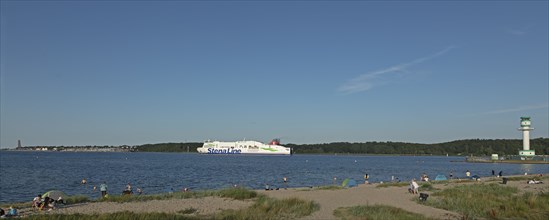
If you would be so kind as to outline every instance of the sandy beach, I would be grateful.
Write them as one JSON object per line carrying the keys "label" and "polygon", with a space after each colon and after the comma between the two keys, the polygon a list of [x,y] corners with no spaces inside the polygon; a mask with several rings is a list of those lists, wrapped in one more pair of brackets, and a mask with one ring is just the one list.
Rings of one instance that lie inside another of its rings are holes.
{"label": "sandy beach", "polygon": [[[309,216],[302,219],[336,219],[332,212],[337,208],[361,205],[372,205],[379,204],[392,206],[437,219],[460,219],[461,215],[457,213],[422,205],[416,202],[417,195],[408,193],[407,186],[397,187],[377,187],[377,184],[360,184],[356,187],[336,190],[324,190],[304,188],[293,188],[267,191],[258,189],[257,192],[278,199],[295,197],[305,200],[312,200],[320,205],[320,209]],[[245,208],[253,204],[253,200],[245,201],[213,197],[204,198],[156,200],[142,202],[118,203],[112,202],[94,202],[71,205],[50,211],[41,211],[41,213],[75,214],[73,213],[88,214],[111,213],[125,211],[140,213],[149,212],[159,212],[172,213],[191,208],[196,209],[195,215],[209,215],[227,209],[240,209]],[[524,181],[508,181],[506,185],[516,187],[522,192],[549,192],[549,183],[537,184],[528,184]],[[476,182],[469,182],[454,180],[447,184],[435,184],[435,188],[442,189],[455,186],[459,184],[480,184],[487,182],[501,184],[503,178],[489,177]],[[38,214],[30,209],[20,210],[20,214]]]}

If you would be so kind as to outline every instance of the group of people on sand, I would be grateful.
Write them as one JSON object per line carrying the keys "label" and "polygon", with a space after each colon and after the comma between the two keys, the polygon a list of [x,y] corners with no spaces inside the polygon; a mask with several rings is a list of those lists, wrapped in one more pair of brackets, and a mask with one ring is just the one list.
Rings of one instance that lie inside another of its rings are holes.
{"label": "group of people on sand", "polygon": [[48,196],[43,196],[39,194],[33,199],[32,203],[32,207],[33,209],[41,211],[42,210],[46,210],[50,211],[56,208],[58,204],[59,205],[62,204],[64,205],[65,203],[64,199],[60,196],[56,199],[51,198]]}

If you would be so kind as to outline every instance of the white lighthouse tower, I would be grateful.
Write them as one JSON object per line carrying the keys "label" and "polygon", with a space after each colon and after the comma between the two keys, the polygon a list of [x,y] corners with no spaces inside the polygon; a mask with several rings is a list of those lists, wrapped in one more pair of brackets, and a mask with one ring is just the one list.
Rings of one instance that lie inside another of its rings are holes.
{"label": "white lighthouse tower", "polygon": [[531,124],[530,117],[521,117],[521,121],[520,123],[521,127],[517,129],[523,132],[523,150],[519,150],[519,155],[522,157],[531,157],[535,156],[535,152],[534,150],[530,150],[530,141],[529,132],[534,129],[530,127]]}

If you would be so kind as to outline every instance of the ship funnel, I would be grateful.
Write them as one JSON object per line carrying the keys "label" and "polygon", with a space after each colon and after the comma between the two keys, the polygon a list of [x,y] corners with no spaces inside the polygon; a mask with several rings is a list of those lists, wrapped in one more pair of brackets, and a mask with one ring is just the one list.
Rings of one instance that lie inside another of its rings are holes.
{"label": "ship funnel", "polygon": [[280,139],[274,139],[269,143],[272,145],[280,145]]}

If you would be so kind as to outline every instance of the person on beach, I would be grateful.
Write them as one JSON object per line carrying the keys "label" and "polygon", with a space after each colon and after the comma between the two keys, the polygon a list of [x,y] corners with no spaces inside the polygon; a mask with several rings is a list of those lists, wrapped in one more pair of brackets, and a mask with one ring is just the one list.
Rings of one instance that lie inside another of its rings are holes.
{"label": "person on beach", "polygon": [[364,175],[365,184],[366,184],[370,183],[368,182],[369,178],[369,175],[367,174]]}
{"label": "person on beach", "polygon": [[55,202],[57,203],[55,204],[61,204],[65,205],[65,203],[62,197],[61,196],[59,197],[58,198]]}
{"label": "person on beach", "polygon": [[502,177],[502,172],[501,170],[498,174],[498,177]]}
{"label": "person on beach", "polygon": [[284,176],[283,179],[284,185],[284,187],[287,191],[287,177]]}
{"label": "person on beach", "polygon": [[105,198],[107,195],[107,191],[108,187],[106,183],[107,182],[103,182],[100,186],[100,190],[101,192],[102,198]]}
{"label": "person on beach", "polygon": [[96,192],[96,185],[94,185],[93,188],[93,192]]}
{"label": "person on beach", "polygon": [[466,173],[466,177],[469,179],[471,176],[471,174],[469,170],[467,170]]}
{"label": "person on beach", "polygon": [[453,172],[451,171],[449,175],[449,179],[453,179]]}
{"label": "person on beach", "polygon": [[138,187],[137,190],[138,195],[141,195],[143,193],[142,189]]}
{"label": "person on beach", "polygon": [[81,181],[81,184],[86,184],[87,182],[87,181],[84,177]]}
{"label": "person on beach", "polygon": [[33,210],[35,208],[39,208],[41,203],[41,195],[39,194],[38,196],[33,199],[32,206]]}
{"label": "person on beach", "polygon": [[492,176],[495,176],[495,171],[493,170],[491,170],[492,174]]}
{"label": "person on beach", "polygon": [[415,180],[414,178],[411,183],[412,190],[412,194],[418,194],[418,192],[419,186]]}
{"label": "person on beach", "polygon": [[17,216],[17,209],[16,209],[11,206],[10,205],[8,212],[5,216],[8,217]]}
{"label": "person on beach", "polygon": [[130,183],[128,183],[126,187],[126,191],[131,192],[132,192],[132,188]]}

